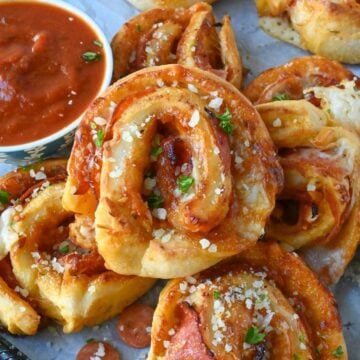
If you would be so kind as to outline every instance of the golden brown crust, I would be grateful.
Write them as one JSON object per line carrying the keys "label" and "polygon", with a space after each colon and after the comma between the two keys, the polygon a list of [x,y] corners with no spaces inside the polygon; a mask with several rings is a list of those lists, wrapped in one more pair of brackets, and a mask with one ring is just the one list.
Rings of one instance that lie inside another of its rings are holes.
{"label": "golden brown crust", "polygon": [[19,211],[13,229],[18,235],[18,240],[11,249],[11,259],[14,273],[21,286],[27,290],[39,309],[40,313],[58,321],[63,325],[63,329],[66,333],[78,331],[85,325],[96,325],[116,315],[148,290],[155,282],[151,279],[131,277],[119,275],[105,269],[103,260],[94,249],[87,251],[70,243],[67,239],[66,226],[72,218],[73,214],[63,209],[61,201],[65,185],[64,183],[58,183],[45,188]]}
{"label": "golden brown crust", "polygon": [[274,96],[282,94],[286,94],[291,99],[300,99],[304,97],[303,90],[315,86],[326,86],[337,85],[343,80],[353,80],[354,74],[339,63],[319,56],[309,56],[307,57],[295,58],[283,65],[266,70],[259,75],[244,89],[244,93],[253,103],[258,104],[272,101]]}
{"label": "golden brown crust", "polygon": [[[356,136],[340,128],[340,126],[352,132],[359,132],[357,121],[360,99],[357,93],[358,84],[354,74],[338,63],[318,56],[297,58],[284,65],[265,71],[252,81],[245,90],[245,94],[256,104],[261,115],[278,150],[285,177],[285,186],[283,192],[279,195],[276,206],[267,226],[267,237],[281,242],[291,249],[297,249],[324,282],[330,284],[337,281],[354,255],[358,245],[359,231],[358,209],[359,203],[358,166],[359,142]],[[296,101],[284,99],[298,99]]]}
{"label": "golden brown crust", "polygon": [[278,16],[285,13],[290,6],[293,2],[295,0],[255,0],[256,4],[257,10],[260,16]]}
{"label": "golden brown crust", "polygon": [[6,258],[0,261],[0,322],[11,334],[26,335],[34,335],[37,331],[40,321],[40,317],[30,304],[26,300],[27,295],[28,295],[26,290],[20,288],[12,272],[10,261]]}
{"label": "golden brown crust", "polygon": [[[244,249],[261,235],[263,225],[272,207],[274,197],[281,182],[281,172],[273,155],[273,149],[266,130],[249,102],[230,84],[211,74],[178,65],[144,69],[114,84],[96,104],[89,110],[79,128],[69,164],[69,182],[74,186],[74,192],[65,194],[66,207],[77,213],[82,211],[71,198],[77,197],[99,199],[99,204],[95,213],[96,239],[100,254],[104,257],[107,266],[118,273],[167,278],[196,272]],[[160,156],[158,161],[164,161],[169,171],[157,176],[157,181],[165,201],[166,218],[159,222],[149,210],[140,193],[144,179],[144,172],[151,163],[149,154],[156,127],[160,125],[169,131],[164,136],[164,148],[170,140],[170,155]],[[190,158],[195,185],[191,190],[193,199],[174,195],[178,173],[169,160],[176,137],[186,148]],[[92,139],[91,124],[97,116],[107,120],[104,146],[96,148]],[[228,108],[234,128],[230,138],[219,128],[216,116],[225,113]],[[87,160],[94,165],[90,174]],[[109,112],[109,105],[113,104],[113,116]],[[195,122],[193,126],[187,125],[192,117]]]}
{"label": "golden brown crust", "polygon": [[16,210],[22,208],[22,202],[27,201],[37,193],[41,187],[45,187],[50,181],[54,182],[65,180],[67,160],[63,159],[52,159],[35,163],[27,166],[21,167],[0,177],[1,205],[0,211],[1,215],[0,222],[0,260],[0,293],[0,322],[6,327],[8,331],[14,334],[19,334],[34,335],[37,331],[40,321],[40,317],[31,305],[32,301],[31,297],[27,298],[28,294],[27,290],[20,287],[12,271],[10,261],[7,255],[11,248],[17,240],[18,237],[12,229],[12,218]]}
{"label": "golden brown crust", "polygon": [[[201,347],[194,341],[195,326],[198,326],[198,332],[201,336],[203,343],[213,354],[205,359],[215,358],[228,359],[238,358],[251,359],[260,354],[270,359],[297,359],[333,359],[332,352],[341,346],[343,353],[342,358],[347,359],[346,348],[342,333],[342,327],[333,296],[295,254],[286,253],[275,243],[259,243],[249,250],[193,277],[173,280],[162,291],[154,317],[152,329],[152,343],[148,360],[158,360],[163,359],[172,360],[179,357],[171,356],[175,348],[180,349],[177,355],[186,349],[188,357]],[[246,342],[246,335],[251,326],[255,326],[260,334],[265,334],[264,340],[254,345]],[[184,322],[183,305],[189,306],[197,315],[197,320]],[[193,337],[180,336],[183,328],[187,328],[187,333],[191,333]],[[193,348],[186,348],[186,344],[192,342]]]}
{"label": "golden brown crust", "polygon": [[97,250],[95,239],[95,231],[94,216],[85,215],[81,214],[76,214],[74,221],[69,226],[69,236],[71,240],[75,245],[79,246],[84,249],[89,250]]}
{"label": "golden brown crust", "polygon": [[338,280],[355,253],[360,235],[359,219],[360,193],[359,175],[360,145],[358,137],[339,127],[329,127],[335,122],[329,115],[305,100],[291,101],[279,101],[258,105],[257,107],[276,145],[279,149],[280,161],[284,171],[285,182],[284,189],[277,199],[277,204],[266,227],[266,237],[279,241],[291,250],[298,249],[308,263],[320,276],[325,283],[330,284]]}
{"label": "golden brown crust", "polygon": [[356,64],[360,63],[360,4],[355,0],[346,0],[335,2],[324,0],[309,1],[303,0],[297,0],[289,12],[292,25],[296,31],[300,34],[303,47],[314,53],[342,62]]}
{"label": "golden brown crust", "polygon": [[[286,32],[277,32],[272,29],[267,27],[271,22],[266,21],[266,16],[275,16],[288,18],[289,31],[293,28],[300,36],[300,46],[318,55],[322,55],[331,59],[347,63],[358,64],[360,61],[360,4],[355,0],[346,0],[336,1],[322,0],[308,1],[304,0],[284,1],[273,0],[265,1],[259,0],[257,3],[259,13],[263,18],[262,25],[263,29],[272,35],[281,39],[287,41]],[[290,39],[291,44],[297,45]]]}
{"label": "golden brown crust", "polygon": [[136,7],[141,10],[148,10],[154,8],[172,8],[189,7],[197,3],[204,2],[211,4],[216,0],[127,0]]}
{"label": "golden brown crust", "polygon": [[[11,200],[16,200],[27,196],[29,189],[31,189],[40,182],[46,179],[54,180],[55,179],[65,179],[67,175],[66,171],[67,159],[51,159],[49,160],[40,161],[26,166],[20,167],[0,177],[0,190],[8,193],[7,199],[7,203],[1,203],[2,206],[1,211],[11,204]],[[39,171],[40,173],[36,175]]]}
{"label": "golden brown crust", "polygon": [[[211,7],[204,3],[199,3],[188,9],[181,8],[171,9],[160,8],[149,10],[134,17],[125,24],[114,37],[111,43],[114,55],[114,81],[137,70],[151,66],[177,63],[189,66],[194,66],[214,73],[226,79],[240,89],[242,77],[242,62],[237,48],[236,41],[229,16],[224,16],[222,25],[217,23]],[[220,25],[220,32],[216,30]]]}

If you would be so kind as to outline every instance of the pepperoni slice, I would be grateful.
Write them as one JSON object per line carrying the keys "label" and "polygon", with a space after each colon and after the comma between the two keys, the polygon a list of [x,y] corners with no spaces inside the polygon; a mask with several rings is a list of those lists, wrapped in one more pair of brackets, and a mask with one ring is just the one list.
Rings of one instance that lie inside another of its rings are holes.
{"label": "pepperoni slice", "polygon": [[134,304],[124,310],[124,311],[120,316],[118,320],[117,327],[117,331],[119,336],[123,342],[132,347],[137,348],[143,348],[149,346],[151,339],[150,328],[152,324],[154,309],[148,305],[144,304]]}
{"label": "pepperoni slice", "polygon": [[85,360],[96,359],[98,358],[102,360],[121,360],[120,354],[118,352],[113,346],[108,343],[104,342],[94,341],[83,346],[80,350],[77,355],[76,360]]}
{"label": "pepperoni slice", "polygon": [[214,359],[214,357],[204,342],[201,332],[199,315],[197,313],[188,303],[185,302],[179,305],[179,310],[181,317],[181,321],[179,329],[176,334],[172,337],[167,355],[169,359],[185,359],[208,360]]}

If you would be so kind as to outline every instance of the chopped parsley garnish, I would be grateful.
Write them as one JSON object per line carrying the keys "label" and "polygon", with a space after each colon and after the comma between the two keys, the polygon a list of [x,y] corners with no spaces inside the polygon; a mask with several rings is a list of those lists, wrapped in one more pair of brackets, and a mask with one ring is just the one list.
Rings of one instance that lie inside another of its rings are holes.
{"label": "chopped parsley garnish", "polygon": [[64,244],[66,245],[61,245],[63,246],[59,247],[59,251],[60,253],[65,254],[69,253],[70,249],[70,246],[68,244]]}
{"label": "chopped parsley garnish", "polygon": [[9,202],[11,194],[9,192],[2,190],[0,190],[0,203],[3,205],[7,205]]}
{"label": "chopped parsley garnish", "polygon": [[86,340],[87,345],[88,344],[93,342],[96,340],[94,338],[90,338]]}
{"label": "chopped parsley garnish", "polygon": [[84,53],[81,56],[83,60],[88,63],[94,62],[98,62],[101,58],[101,54],[96,52],[89,51]]}
{"label": "chopped parsley garnish", "polygon": [[291,99],[289,95],[286,93],[281,93],[283,94],[278,94],[272,97],[272,101],[276,101],[289,100]]}
{"label": "chopped parsley garnish", "polygon": [[337,358],[341,358],[344,354],[344,352],[342,348],[342,346],[338,346],[331,354],[335,357]]}
{"label": "chopped parsley garnish", "polygon": [[136,26],[136,30],[137,32],[141,32],[142,30],[141,25],[137,24]]}
{"label": "chopped parsley garnish", "polygon": [[93,44],[101,48],[103,48],[103,46],[102,42],[99,41],[99,40],[95,40],[94,39]]}
{"label": "chopped parsley garnish", "polygon": [[23,165],[25,166],[21,166],[20,169],[24,171],[28,171],[32,169],[33,167],[33,165]]}
{"label": "chopped parsley garnish", "polygon": [[162,153],[163,150],[161,146],[160,147],[161,139],[159,134],[156,134],[152,142],[151,156],[157,157],[158,156]]}
{"label": "chopped parsley garnish", "polygon": [[220,292],[221,291],[215,290],[214,289],[213,296],[215,300],[220,299]]}
{"label": "chopped parsley garnish", "polygon": [[304,334],[300,334],[299,336],[299,340],[302,344],[303,343],[305,342],[305,338]]}
{"label": "chopped parsley garnish", "polygon": [[105,135],[105,133],[103,129],[101,129],[97,131],[96,136],[95,143],[96,147],[100,148],[103,144]]}
{"label": "chopped parsley garnish", "polygon": [[258,299],[256,299],[256,303],[261,303],[265,300],[266,296],[265,294],[260,294]]}
{"label": "chopped parsley garnish", "polygon": [[319,346],[315,348],[316,354],[319,355],[321,354],[321,349]]}
{"label": "chopped parsley garnish", "polygon": [[245,342],[249,344],[257,344],[263,341],[265,337],[265,334],[259,332],[258,328],[254,326],[251,326],[247,331],[245,338]]}
{"label": "chopped parsley garnish", "polygon": [[178,186],[182,193],[187,193],[190,188],[194,183],[195,181],[193,177],[185,175],[182,175],[177,178],[176,182]]}
{"label": "chopped parsley garnish", "polygon": [[230,134],[232,133],[234,127],[231,120],[232,120],[232,115],[228,108],[227,108],[225,112],[223,114],[219,115],[216,116],[219,121],[220,125],[220,126],[224,131],[225,133]]}
{"label": "chopped parsley garnish", "polygon": [[155,195],[151,195],[147,198],[147,202],[150,209],[154,209],[159,208],[162,203],[163,205],[164,200],[161,196]]}
{"label": "chopped parsley garnish", "polygon": [[157,147],[153,147],[151,150],[151,156],[155,157],[159,156],[162,152],[163,151],[162,147],[158,146]]}
{"label": "chopped parsley garnish", "polygon": [[300,360],[300,357],[295,353],[293,356],[293,360]]}

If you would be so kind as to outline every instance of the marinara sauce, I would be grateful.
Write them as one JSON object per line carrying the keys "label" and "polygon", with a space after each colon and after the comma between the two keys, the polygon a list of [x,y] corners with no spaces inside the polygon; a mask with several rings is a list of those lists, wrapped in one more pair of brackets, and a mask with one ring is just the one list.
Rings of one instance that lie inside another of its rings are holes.
{"label": "marinara sauce", "polygon": [[31,2],[6,2],[0,4],[0,146],[21,144],[40,139],[58,131],[80,116],[97,94],[103,82],[106,62],[103,53],[102,45],[98,40],[95,31],[86,23],[75,15],[50,4]]}

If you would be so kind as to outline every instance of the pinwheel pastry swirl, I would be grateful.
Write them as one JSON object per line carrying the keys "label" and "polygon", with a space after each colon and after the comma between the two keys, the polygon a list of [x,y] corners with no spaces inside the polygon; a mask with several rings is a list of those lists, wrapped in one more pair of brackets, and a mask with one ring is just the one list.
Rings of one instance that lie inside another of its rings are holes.
{"label": "pinwheel pastry swirl", "polygon": [[[359,241],[358,206],[358,138],[360,131],[358,117],[360,106],[359,81],[353,73],[338,63],[318,56],[311,56],[295,59],[284,65],[265,71],[252,81],[244,91],[247,97],[257,104],[257,108],[266,124],[273,140],[278,149],[285,176],[285,188],[278,198],[277,205],[266,230],[270,237],[281,242],[291,249],[298,249],[308,263],[320,276],[327,285],[336,282],[342,274],[355,253]],[[335,126],[340,126],[358,135],[356,136]]]}
{"label": "pinwheel pastry swirl", "polygon": [[32,300],[27,290],[20,287],[19,283],[13,273],[8,253],[13,243],[16,239],[11,232],[7,231],[13,212],[21,207],[19,199],[27,198],[27,194],[31,194],[39,186],[43,183],[45,178],[55,179],[65,179],[66,171],[66,161],[61,159],[55,159],[37,163],[30,167],[24,167],[10,173],[0,178],[0,201],[1,205],[0,228],[0,323],[10,332],[14,334],[22,334],[31,335],[35,334],[39,326],[40,318],[32,305]]}
{"label": "pinwheel pastry swirl", "polygon": [[[2,235],[1,239],[7,246],[10,251],[12,270],[22,294],[26,293],[33,304],[40,314],[56,320],[61,323],[66,333],[80,330],[84,325],[96,325],[119,313],[124,308],[146,292],[155,283],[153,279],[122,276],[105,269],[103,260],[97,253],[95,242],[90,240],[92,235],[91,226],[86,228],[84,219],[80,218],[72,227],[72,233],[81,232],[78,236],[69,233],[69,224],[74,221],[74,215],[62,208],[62,198],[65,185],[65,170],[66,162],[63,162],[63,173],[51,178],[47,176],[43,168],[37,171],[38,166],[27,170],[22,170],[39,181],[22,196],[2,214]],[[17,180],[23,187],[28,179],[26,174]],[[87,238],[88,247],[83,246],[82,238]],[[35,333],[36,327],[31,330],[25,333]]]}
{"label": "pinwheel pastry swirl", "polygon": [[[177,63],[189,66],[194,66],[215,73],[240,88],[242,79],[242,62],[237,48],[236,41],[229,16],[225,16],[221,23],[217,23],[210,4],[200,3],[188,9],[183,8],[171,9],[158,8],[139,14],[126,23],[114,37],[112,41],[112,47],[114,55],[114,79],[116,80],[128,74],[140,69],[151,66]],[[216,27],[220,27],[219,33]]]}
{"label": "pinwheel pastry swirl", "polygon": [[286,64],[266,70],[256,77],[244,90],[244,94],[250,99],[252,103],[257,104],[269,102],[277,100],[292,100],[304,98],[304,90],[313,87],[328,87],[337,85],[346,80],[352,81],[355,76],[352,72],[344,67],[339,63],[320,56],[308,56],[293,59]]}
{"label": "pinwheel pastry swirl", "polygon": [[307,56],[309,57],[296,58],[285,64],[268,70],[263,72],[250,83],[244,91],[246,95],[253,103],[258,104],[282,100],[286,100],[305,99],[317,107],[324,110],[328,113],[330,122],[334,125],[342,126],[346,129],[357,132],[360,136],[360,123],[358,119],[358,115],[360,111],[360,80],[349,70],[344,67],[339,63],[317,56]]}
{"label": "pinwheel pastry swirl", "polygon": [[285,252],[275,243],[258,243],[252,248],[197,275],[170,281],[161,294],[154,316],[151,338],[152,338],[149,360],[199,359],[203,360],[218,359],[299,359],[303,360],[316,359],[347,359],[346,348],[342,333],[342,328],[334,298],[304,263],[294,254]]}
{"label": "pinwheel pastry swirl", "polygon": [[216,0],[205,0],[201,1],[197,0],[127,0],[136,7],[141,10],[147,10],[153,8],[173,8],[186,7],[190,7],[190,6],[200,2],[212,3]]}
{"label": "pinwheel pastry swirl", "polygon": [[359,220],[360,208],[360,145],[358,136],[340,127],[332,126],[333,121],[329,114],[316,107],[306,100],[285,100],[258,105],[257,107],[279,151],[280,162],[284,171],[284,189],[277,198],[276,205],[266,227],[266,237],[281,242],[285,248],[298,251],[327,285],[337,281],[354,255],[360,238],[360,224]]}
{"label": "pinwheel pastry swirl", "polygon": [[122,274],[167,278],[189,275],[212,265],[224,258],[239,252],[256,242],[263,232],[265,223],[274,205],[275,197],[282,182],[282,174],[268,132],[256,111],[235,87],[211,73],[178,65],[166,65],[142,70],[115,83],[88,111],[78,129],[68,168],[69,176],[64,196],[64,207],[76,213],[85,214],[95,212],[95,230],[98,249],[109,269]]}
{"label": "pinwheel pastry swirl", "polygon": [[255,0],[260,17],[260,26],[270,35],[319,55],[325,56],[331,59],[343,62],[356,64],[360,63],[360,3],[356,0],[339,0],[335,1],[327,0]]}

